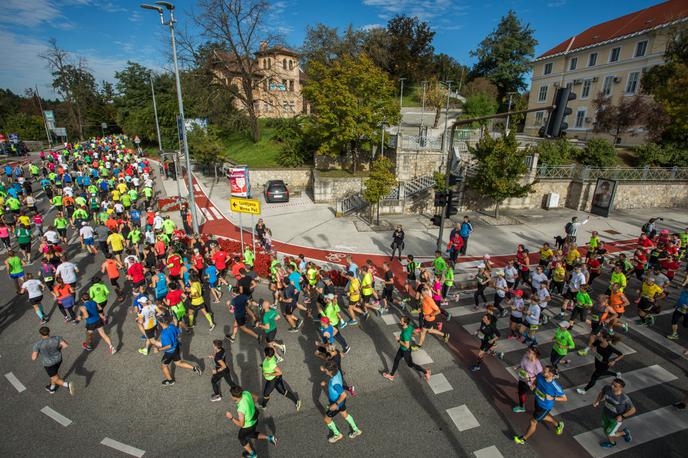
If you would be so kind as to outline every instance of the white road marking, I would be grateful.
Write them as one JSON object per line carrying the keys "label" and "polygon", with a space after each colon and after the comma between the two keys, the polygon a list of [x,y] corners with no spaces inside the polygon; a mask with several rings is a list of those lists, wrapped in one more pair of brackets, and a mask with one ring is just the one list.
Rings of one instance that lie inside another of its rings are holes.
{"label": "white road marking", "polygon": [[610,449],[603,449],[599,443],[606,440],[603,430],[600,428],[573,436],[576,440],[592,457],[601,458],[627,450],[635,446],[684,430],[688,428],[688,415],[672,406],[667,406],[634,416],[624,421],[623,426],[628,427],[632,434],[633,438],[632,442],[626,443],[622,438],[616,441],[616,446]]}
{"label": "white road marking", "polygon": [[[684,354],[686,348],[669,339],[666,338],[666,335],[658,333],[648,326],[635,324],[636,323],[629,322],[629,328],[646,338],[652,341],[683,358],[688,358]],[[673,308],[664,311],[654,316],[660,316],[667,313],[673,313],[674,309]]]}
{"label": "white road marking", "polygon": [[101,444],[122,452],[126,454],[140,458],[145,454],[145,451],[128,445],[106,437],[101,442]]}
{"label": "white road marking", "polygon": [[5,374],[6,378],[13,387],[20,393],[26,390],[26,388],[12,372],[9,372]]}
{"label": "white road marking", "polygon": [[207,208],[201,207],[201,210],[206,219],[210,221],[214,220],[214,218],[210,213]]}
{"label": "white road marking", "polygon": [[462,432],[469,429],[475,428],[481,426],[477,420],[471,412],[466,405],[462,405],[448,409],[447,408],[447,413],[456,426],[458,430]]}
{"label": "white road marking", "polygon": [[480,313],[485,313],[484,309],[474,311],[470,305],[464,306],[459,306],[446,309],[446,311],[454,317],[470,315]]}
{"label": "white road marking", "polygon": [[218,220],[223,218],[223,215],[219,212],[218,208],[217,210],[214,206],[209,207],[209,208]]}
{"label": "white road marking", "polygon": [[398,317],[394,314],[393,314],[388,313],[381,316],[382,320],[384,321],[386,325],[392,325],[400,323]]}
{"label": "white road marking", "polygon": [[432,390],[434,394],[438,394],[449,391],[453,390],[453,388],[449,382],[444,374],[439,373],[437,374],[432,374],[428,383]]}
{"label": "white road marking", "polygon": [[[573,369],[586,366],[594,363],[595,359],[592,352],[590,352],[585,356],[575,355],[567,365],[560,364],[558,370],[559,373]],[[622,342],[619,342],[613,345],[625,356],[626,356],[637,352],[635,350]],[[517,380],[520,379],[514,366],[510,367],[507,367],[507,371]],[[543,367],[550,364],[550,357],[541,358],[541,364]]]}
{"label": "white road marking", "polygon": [[424,349],[420,349],[412,352],[412,358],[415,363],[419,365],[425,365],[433,363],[432,359]]}
{"label": "white road marking", "polygon": [[492,446],[487,447],[473,452],[476,458],[503,458],[503,456],[496,446],[492,445]]}
{"label": "white road marking", "polygon": [[72,422],[71,420],[49,407],[45,406],[41,411],[43,413],[54,420],[58,423],[65,427],[69,426]]}
{"label": "white road marking", "polygon": [[[657,364],[652,366],[646,367],[622,374],[622,378],[626,384],[623,392],[627,394],[647,388],[669,382],[679,378]],[[591,405],[604,384],[598,383],[596,386],[583,395],[576,393],[576,388],[584,388],[584,384],[577,387],[572,387],[565,390],[568,400],[567,402],[557,403],[552,410],[553,415],[564,413]]]}

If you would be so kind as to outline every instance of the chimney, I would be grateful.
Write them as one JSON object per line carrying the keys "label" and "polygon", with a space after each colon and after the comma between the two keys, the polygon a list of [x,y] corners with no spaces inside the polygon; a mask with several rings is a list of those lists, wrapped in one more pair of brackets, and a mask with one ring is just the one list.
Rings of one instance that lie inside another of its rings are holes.
{"label": "chimney", "polygon": [[261,52],[263,52],[267,50],[268,45],[266,41],[261,41],[260,44],[259,48]]}

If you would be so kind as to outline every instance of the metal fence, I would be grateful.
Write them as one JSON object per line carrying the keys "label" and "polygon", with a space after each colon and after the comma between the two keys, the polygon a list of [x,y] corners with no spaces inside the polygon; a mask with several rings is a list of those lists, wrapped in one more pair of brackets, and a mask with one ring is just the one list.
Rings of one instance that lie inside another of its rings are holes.
{"label": "metal fence", "polygon": [[669,167],[665,168],[651,167],[634,168],[632,167],[600,167],[600,168],[584,166],[576,164],[561,166],[554,166],[542,165],[538,166],[536,177],[541,180],[552,179],[593,180],[599,178],[603,178],[622,181],[688,181],[688,167]]}
{"label": "metal fence", "polygon": [[440,151],[442,147],[442,136],[423,136],[401,135],[401,150],[433,150]]}

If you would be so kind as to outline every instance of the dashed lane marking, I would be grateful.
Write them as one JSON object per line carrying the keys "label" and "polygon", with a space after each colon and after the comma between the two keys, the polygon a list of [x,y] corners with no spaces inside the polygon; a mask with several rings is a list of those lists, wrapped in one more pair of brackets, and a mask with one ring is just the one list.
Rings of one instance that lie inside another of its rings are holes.
{"label": "dashed lane marking", "polygon": [[492,445],[492,446],[487,447],[473,452],[473,455],[477,458],[503,458],[503,456],[496,446]]}
{"label": "dashed lane marking", "polygon": [[629,428],[633,436],[632,442],[627,443],[623,440],[617,440],[616,446],[610,449],[603,449],[599,444],[606,439],[602,427],[574,436],[575,440],[593,457],[600,458],[615,454],[641,444],[684,430],[688,428],[688,415],[672,406],[667,406],[625,419],[623,425]]}
{"label": "dashed lane marking", "polygon": [[454,423],[458,430],[461,432],[481,426],[478,421],[466,405],[462,405],[455,407],[451,408],[446,411],[449,416]]}
{"label": "dashed lane marking", "polygon": [[5,373],[5,377],[14,388],[20,393],[26,390],[26,388],[12,372]]}
{"label": "dashed lane marking", "polygon": [[453,388],[449,382],[444,374],[440,373],[436,374],[432,374],[428,383],[434,394],[438,394],[449,391],[453,390]]}
{"label": "dashed lane marking", "polygon": [[[665,335],[659,333],[644,325],[640,325],[629,322],[629,328],[646,338],[663,347],[682,358],[686,358],[688,357],[684,354],[687,349],[671,340],[667,339]],[[668,313],[674,313],[672,308],[654,316],[659,316]]]}
{"label": "dashed lane marking", "polygon": [[140,458],[145,454],[145,451],[106,437],[101,442],[101,444],[109,447],[129,455],[134,456]]}
{"label": "dashed lane marking", "polygon": [[[627,394],[672,381],[678,379],[675,375],[658,365],[653,365],[622,374],[622,378],[625,383],[624,392]],[[585,395],[576,394],[576,388],[582,388],[586,385],[581,385],[577,387],[572,387],[565,390],[568,400],[566,403],[558,403],[552,410],[553,415],[569,412],[592,404],[600,390],[591,389]]]}
{"label": "dashed lane marking", "polygon": [[65,427],[69,426],[72,422],[71,420],[49,407],[45,406],[41,411],[43,413],[60,424]]}
{"label": "dashed lane marking", "polygon": [[383,321],[384,321],[386,325],[391,325],[398,324],[399,320],[398,318],[395,314],[391,314],[387,313],[389,314],[385,314],[381,317]]}
{"label": "dashed lane marking", "polygon": [[209,208],[218,220],[219,219],[223,219],[223,215],[219,212],[220,211],[213,206],[210,206]]}

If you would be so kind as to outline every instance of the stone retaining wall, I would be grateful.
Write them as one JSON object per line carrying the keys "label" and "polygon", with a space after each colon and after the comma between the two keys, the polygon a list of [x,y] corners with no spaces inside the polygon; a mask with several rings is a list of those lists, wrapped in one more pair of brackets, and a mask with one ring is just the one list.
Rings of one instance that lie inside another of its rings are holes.
{"label": "stone retaining wall", "polygon": [[313,172],[311,168],[281,168],[257,169],[249,168],[249,178],[253,195],[258,194],[263,192],[263,185],[269,180],[281,179],[287,184],[289,189],[296,191],[298,190],[303,191],[313,189]]}
{"label": "stone retaining wall", "polygon": [[351,195],[362,191],[364,187],[363,184],[365,177],[334,177],[322,176],[317,170],[314,171],[313,194],[313,199],[315,203],[334,203],[338,200]]}

